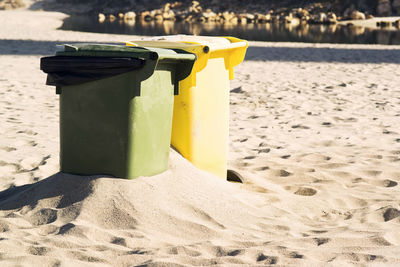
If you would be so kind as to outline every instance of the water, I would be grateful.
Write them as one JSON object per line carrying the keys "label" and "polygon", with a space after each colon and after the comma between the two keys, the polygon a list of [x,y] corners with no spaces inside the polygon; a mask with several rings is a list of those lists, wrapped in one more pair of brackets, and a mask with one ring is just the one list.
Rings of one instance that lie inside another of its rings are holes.
{"label": "water", "polygon": [[89,32],[152,36],[176,34],[188,34],[218,36],[233,36],[247,40],[262,41],[287,42],[333,43],[371,44],[400,45],[400,30],[374,30],[362,27],[331,25],[297,25],[269,23],[265,24],[241,24],[237,25],[213,23],[195,23],[164,21],[165,22],[143,22],[139,21],[128,24],[117,20],[113,22],[106,21],[100,24],[96,17],[84,17],[80,16],[76,17],[73,16],[66,19],[60,29],[67,30]]}

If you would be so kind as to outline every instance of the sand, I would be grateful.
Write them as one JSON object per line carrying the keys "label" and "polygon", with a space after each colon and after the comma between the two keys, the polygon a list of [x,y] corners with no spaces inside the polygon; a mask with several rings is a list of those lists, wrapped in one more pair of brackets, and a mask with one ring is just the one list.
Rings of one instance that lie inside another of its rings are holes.
{"label": "sand", "polygon": [[275,43],[251,42],[245,61],[235,69],[235,79],[231,84],[230,159],[229,166],[243,174],[244,184],[230,183],[197,169],[172,149],[169,170],[159,175],[129,180],[100,176],[85,177],[59,173],[58,97],[53,87],[45,86],[45,74],[39,70],[39,57],[54,54],[55,45],[70,42],[115,42],[128,40],[127,36],[84,33],[57,30],[66,15],[60,13],[20,11],[0,11],[0,266],[266,266],[400,266],[400,104],[400,46]]}

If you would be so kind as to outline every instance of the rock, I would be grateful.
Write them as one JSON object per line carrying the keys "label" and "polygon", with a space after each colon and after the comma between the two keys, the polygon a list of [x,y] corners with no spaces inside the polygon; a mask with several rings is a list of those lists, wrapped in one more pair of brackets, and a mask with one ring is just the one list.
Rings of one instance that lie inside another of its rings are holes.
{"label": "rock", "polygon": [[150,12],[150,16],[153,18],[158,15],[162,15],[163,12],[162,9],[154,9],[156,10],[151,10]]}
{"label": "rock", "polygon": [[337,22],[337,17],[335,13],[331,12],[330,11],[327,15],[327,22],[330,24],[336,24]]}
{"label": "rock", "polygon": [[247,22],[246,14],[239,14],[235,17],[237,17],[239,23],[244,24],[248,23]]}
{"label": "rock", "polygon": [[175,20],[175,14],[173,10],[167,10],[169,11],[164,11],[162,15],[164,20]]}
{"label": "rock", "polygon": [[239,20],[237,16],[235,16],[229,20],[229,23],[234,24],[238,24],[239,22]]}
{"label": "rock", "polygon": [[98,20],[101,24],[102,23],[106,20],[106,16],[102,13],[99,13],[98,16]]}
{"label": "rock", "polygon": [[251,14],[252,13],[247,13],[246,15],[246,19],[248,23],[250,23],[254,22],[255,18],[255,15]]}
{"label": "rock", "polygon": [[272,17],[271,13],[267,13],[265,16],[266,22],[271,22],[272,21]]}
{"label": "rock", "polygon": [[115,22],[116,18],[113,14],[110,14],[109,17],[109,21],[113,22],[114,20]]}
{"label": "rock", "polygon": [[370,14],[366,14],[366,19],[373,19],[374,17],[374,16]]}
{"label": "rock", "polygon": [[189,12],[197,14],[201,12],[202,11],[202,7],[201,7],[199,2],[197,1],[192,1],[192,4],[189,8]]}
{"label": "rock", "polygon": [[25,5],[23,1],[24,0],[2,0],[4,1],[0,1],[0,10],[9,10],[24,7]]}
{"label": "rock", "polygon": [[309,12],[307,10],[300,8],[296,9],[294,9],[293,12],[295,15],[297,17],[301,19],[303,19],[308,16],[309,16]]}
{"label": "rock", "polygon": [[[175,20],[179,21],[183,21],[187,19],[186,18],[189,14],[188,10],[174,10],[175,16]],[[172,7],[174,6],[173,4]]]}
{"label": "rock", "polygon": [[211,10],[212,9],[207,9],[206,11],[201,13],[202,17],[203,17],[208,21],[215,21],[217,16],[218,15]]}
{"label": "rock", "polygon": [[272,21],[276,22],[280,20],[281,16],[278,14],[273,14],[271,18],[272,18]]}
{"label": "rock", "polygon": [[293,17],[292,13],[288,13],[290,14],[284,17],[284,22],[287,23],[291,23],[293,19]]}
{"label": "rock", "polygon": [[171,10],[171,3],[166,3],[163,8],[163,11],[166,12],[167,12]]}
{"label": "rock", "polygon": [[232,12],[228,12],[226,11],[221,14],[222,18],[226,21],[231,21],[234,17],[235,19],[235,14]]}
{"label": "rock", "polygon": [[312,16],[311,15],[311,20],[309,20],[313,23],[318,24],[323,24],[328,22],[328,19],[326,14],[322,12],[316,15]]}
{"label": "rock", "polygon": [[27,157],[20,161],[20,168],[24,170],[32,170],[36,168],[41,165],[41,159],[36,157]]}
{"label": "rock", "polygon": [[232,12],[224,11],[226,12],[221,13],[221,17],[226,21],[228,21],[234,17],[234,13]]}
{"label": "rock", "polygon": [[319,23],[325,23],[329,20],[327,20],[327,15],[324,13],[322,12],[318,14],[317,18]]}
{"label": "rock", "polygon": [[306,17],[302,17],[301,20],[302,23],[308,23],[311,19],[311,17],[309,16],[304,16]]}
{"label": "rock", "polygon": [[153,17],[155,21],[161,22],[162,20],[163,22],[163,14],[159,13],[156,13]]}
{"label": "rock", "polygon": [[390,0],[380,0],[378,1],[377,10],[377,15],[380,16],[391,16],[392,14],[392,12]]}
{"label": "rock", "polygon": [[140,19],[145,21],[149,21],[152,20],[151,12],[149,11],[144,11],[140,13]]}
{"label": "rock", "polygon": [[202,16],[198,16],[200,17],[197,17],[196,21],[201,22],[205,22],[208,20],[204,17]]}
{"label": "rock", "polygon": [[125,13],[123,17],[125,21],[126,20],[135,20],[136,16],[136,13],[132,11]]}
{"label": "rock", "polygon": [[259,23],[263,23],[267,22],[267,20],[266,15],[259,13],[255,13],[255,21]]}
{"label": "rock", "polygon": [[365,20],[366,18],[365,14],[359,11],[355,10],[350,14],[350,18],[353,20]]}
{"label": "rock", "polygon": [[193,16],[191,15],[187,15],[189,16],[185,16],[184,19],[184,20],[189,22],[192,21]]}
{"label": "rock", "polygon": [[3,3],[5,4],[0,5],[0,9],[5,10],[9,10],[13,9],[11,4],[7,3]]}

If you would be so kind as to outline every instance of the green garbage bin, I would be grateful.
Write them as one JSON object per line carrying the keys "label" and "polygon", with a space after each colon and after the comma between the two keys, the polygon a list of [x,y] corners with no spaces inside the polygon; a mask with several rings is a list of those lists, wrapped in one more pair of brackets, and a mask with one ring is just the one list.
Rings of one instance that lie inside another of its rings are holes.
{"label": "green garbage bin", "polygon": [[85,175],[104,174],[127,178],[156,175],[168,169],[168,162],[171,134],[174,94],[178,94],[178,82],[190,75],[196,55],[178,50],[144,48],[136,48],[114,45],[78,44],[80,45],[67,45],[54,56],[41,58],[41,69],[48,74],[47,85],[55,85],[60,96],[60,167],[63,172]]}

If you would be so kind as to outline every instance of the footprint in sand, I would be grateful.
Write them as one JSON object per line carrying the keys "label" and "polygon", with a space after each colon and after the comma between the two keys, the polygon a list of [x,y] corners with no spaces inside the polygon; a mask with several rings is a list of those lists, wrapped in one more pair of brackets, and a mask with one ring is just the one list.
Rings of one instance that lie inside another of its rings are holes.
{"label": "footprint in sand", "polygon": [[300,259],[304,257],[304,255],[302,255],[294,251],[290,252],[285,256],[288,256],[290,258],[295,258]]}
{"label": "footprint in sand", "polygon": [[33,225],[37,226],[51,223],[57,220],[57,211],[52,209],[50,209],[44,208],[46,209],[42,209],[36,212],[28,218],[28,221]]}
{"label": "footprint in sand", "polygon": [[269,153],[270,151],[270,149],[268,148],[264,148],[266,149],[258,149],[257,152],[258,150],[258,154],[263,153]]}
{"label": "footprint in sand", "polygon": [[246,92],[244,91],[243,91],[241,86],[236,88],[231,90],[230,92],[233,93],[239,93],[240,94]]}
{"label": "footprint in sand", "polygon": [[383,214],[384,220],[386,222],[394,219],[400,216],[400,210],[399,210],[395,208],[387,208]]}
{"label": "footprint in sand", "polygon": [[314,238],[313,240],[316,242],[317,246],[319,246],[327,243],[331,240],[328,238]]}
{"label": "footprint in sand", "polygon": [[398,182],[388,179],[382,180],[377,180],[373,179],[375,180],[370,180],[370,184],[389,188],[391,187],[394,187],[398,185]]}
{"label": "footprint in sand", "polygon": [[19,166],[21,170],[26,170],[28,171],[33,170],[37,168],[42,165],[46,164],[46,159],[48,159],[48,157],[41,158],[39,157],[27,157],[20,161]]}
{"label": "footprint in sand", "polygon": [[47,254],[47,253],[51,251],[51,250],[52,249],[41,246],[30,246],[27,250],[28,253],[32,255],[39,256],[43,256]]}
{"label": "footprint in sand", "polygon": [[111,241],[109,241],[113,244],[122,246],[126,247],[127,245],[125,239],[120,237],[113,237]]}
{"label": "footprint in sand", "polygon": [[253,169],[256,171],[264,171],[270,169],[268,166],[262,166],[264,167],[260,167]]}
{"label": "footprint in sand", "polygon": [[142,255],[149,254],[149,251],[138,249],[137,250],[133,250],[126,253],[129,255]]}
{"label": "footprint in sand", "polygon": [[316,194],[317,192],[316,190],[311,188],[305,187],[299,187],[294,193],[294,194],[304,196],[312,196]]}
{"label": "footprint in sand", "polygon": [[21,123],[18,119],[11,117],[6,120],[6,121],[10,123],[21,124]]}
{"label": "footprint in sand", "polygon": [[0,149],[5,150],[7,152],[9,152],[17,150],[17,149],[13,147],[5,146],[6,147],[1,147]]}
{"label": "footprint in sand", "polygon": [[256,261],[259,262],[263,262],[263,264],[268,264],[272,265],[277,263],[278,261],[278,257],[272,256],[268,256],[262,253],[261,253],[257,255]]}
{"label": "footprint in sand", "polygon": [[43,236],[47,236],[48,235],[57,233],[58,229],[59,229],[58,227],[54,225],[49,224],[47,225],[43,225],[39,230],[39,234]]}
{"label": "footprint in sand", "polygon": [[387,179],[384,180],[382,185],[385,187],[393,187],[398,185],[399,184],[395,181]]}
{"label": "footprint in sand", "polygon": [[[185,255],[193,257],[197,257],[202,255],[202,253],[193,249],[187,248],[189,247],[181,246],[175,246],[177,247],[172,247],[167,249],[166,253],[172,255],[177,255],[182,254],[180,255]],[[146,253],[141,253],[144,254]],[[228,254],[229,256],[229,253]]]}
{"label": "footprint in sand", "polygon": [[382,175],[382,171],[372,170],[366,170],[368,171],[364,171],[363,173],[368,176],[370,177],[374,177],[374,178],[380,175],[381,173]]}
{"label": "footprint in sand", "polygon": [[6,232],[9,231],[9,227],[8,223],[7,223],[4,221],[0,221],[0,233]]}
{"label": "footprint in sand", "polygon": [[24,131],[19,131],[16,133],[20,134],[23,133],[21,134],[33,135],[34,136],[38,134],[38,133],[35,132],[31,130],[22,130]]}
{"label": "footprint in sand", "polygon": [[248,119],[256,119],[260,117],[261,116],[251,115],[253,116],[249,116]]}
{"label": "footprint in sand", "polygon": [[227,256],[235,256],[240,255],[244,253],[244,250],[233,250],[229,252],[228,251]]}
{"label": "footprint in sand", "polygon": [[29,140],[28,145],[33,147],[37,146],[37,143],[34,141],[30,141]]}
{"label": "footprint in sand", "polygon": [[279,170],[279,176],[282,177],[287,177],[293,174],[287,171],[282,169],[283,170]]}
{"label": "footprint in sand", "polygon": [[353,179],[352,178],[351,182],[354,183],[366,182],[365,179],[358,177]]}
{"label": "footprint in sand", "polygon": [[324,126],[331,127],[332,125],[332,123],[330,122],[323,122],[322,125]]}
{"label": "footprint in sand", "polygon": [[59,230],[58,235],[71,234],[78,233],[78,235],[80,234],[84,234],[81,231],[76,228],[75,224],[71,223],[67,223],[59,228]]}
{"label": "footprint in sand", "polygon": [[310,129],[310,127],[299,124],[291,126],[291,128],[296,129]]}

